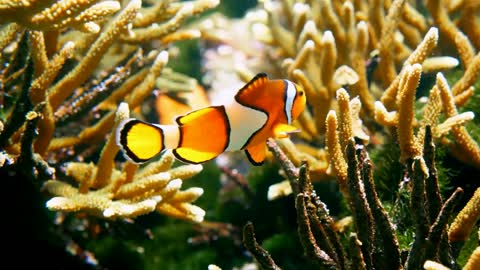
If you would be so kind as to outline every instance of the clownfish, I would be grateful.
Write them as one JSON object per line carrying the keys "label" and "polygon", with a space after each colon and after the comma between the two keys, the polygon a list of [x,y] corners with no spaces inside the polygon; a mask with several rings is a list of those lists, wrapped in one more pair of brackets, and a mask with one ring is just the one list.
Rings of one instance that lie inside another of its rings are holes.
{"label": "clownfish", "polygon": [[121,121],[116,130],[116,142],[127,159],[135,163],[142,163],[150,160],[166,149],[172,149],[176,158],[183,162],[195,164],[202,163],[213,159],[222,153],[227,151],[244,150],[251,163],[255,165],[262,165],[266,155],[266,141],[268,137],[284,138],[293,132],[298,132],[297,128],[291,125],[304,109],[306,102],[306,96],[303,88],[288,80],[270,80],[265,73],[259,73],[249,82],[239,90],[229,104],[217,106],[211,106],[196,110],[176,118],[176,125],[161,125],[148,123],[137,119],[131,118]]}

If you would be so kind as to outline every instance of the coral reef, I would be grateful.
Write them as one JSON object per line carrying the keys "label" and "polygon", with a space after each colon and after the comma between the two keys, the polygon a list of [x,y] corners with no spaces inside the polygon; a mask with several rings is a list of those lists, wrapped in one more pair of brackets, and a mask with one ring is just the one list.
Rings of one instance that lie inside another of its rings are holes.
{"label": "coral reef", "polygon": [[[434,142],[449,150],[449,154],[462,162],[478,169],[479,146],[475,128],[469,130],[465,126],[475,118],[470,99],[473,95],[478,77],[478,48],[472,43],[477,35],[468,27],[450,18],[473,12],[478,6],[461,3],[452,8],[442,1],[413,2],[409,1],[314,1],[261,1],[258,8],[248,13],[244,20],[250,23],[252,34],[262,45],[260,52],[252,53],[247,49],[232,45],[228,38],[213,37],[236,49],[229,55],[224,55],[222,59],[232,57],[234,72],[243,81],[259,70],[267,70],[288,78],[303,86],[306,91],[310,110],[304,113],[297,123],[302,131],[296,138],[277,141],[276,154],[280,164],[293,162],[281,172],[288,180],[271,186],[267,197],[274,199],[293,193],[300,216],[307,216],[309,204],[315,205],[315,195],[299,190],[297,181],[301,181],[294,168],[308,165],[307,175],[313,182],[326,181],[336,178],[339,188],[350,207],[356,229],[356,236],[362,244],[348,261],[357,262],[346,266],[331,244],[322,243],[327,236],[315,237],[316,224],[309,228],[318,217],[310,216],[298,221],[299,234],[306,256],[326,268],[340,269],[363,265],[367,269],[386,269],[386,267],[416,269],[421,268],[426,260],[440,260],[450,267],[454,267],[448,241],[467,241],[478,219],[475,195],[452,224],[447,238],[447,222],[460,200],[461,189],[454,190],[444,202],[440,194],[434,149],[427,145]],[[394,227],[376,194],[372,179],[365,176],[373,173],[360,171],[367,161],[348,152],[360,148],[380,148],[382,143],[393,142],[399,146],[398,161],[404,173],[397,181],[409,179],[408,186],[415,237],[407,258],[400,259],[401,252]],[[277,264],[263,260],[268,257],[265,252],[251,244],[246,244],[264,268],[275,269]],[[461,77],[451,77],[453,69],[462,69]],[[210,23],[211,28],[225,30],[225,25]],[[468,15],[470,24],[478,25],[478,19]],[[397,262],[395,267],[380,258],[388,258]],[[426,16],[419,11],[423,6],[428,11]],[[238,57],[238,49],[245,54],[244,58]],[[354,174],[361,179],[351,180]],[[285,154],[279,155],[280,148]],[[444,43],[438,44],[441,37]]]}
{"label": "coral reef", "polygon": [[[307,256],[322,266],[333,269],[351,269],[352,267],[362,269],[419,269],[427,259],[434,260],[440,260],[445,264],[450,265],[452,256],[449,245],[446,231],[449,219],[463,192],[462,188],[457,188],[448,199],[443,202],[439,194],[434,157],[435,148],[432,142],[432,130],[427,126],[423,147],[424,157],[408,158],[408,170],[403,178],[411,180],[411,188],[410,207],[414,215],[413,220],[416,232],[414,241],[404,262],[401,257],[401,252],[393,224],[379,199],[375,188],[372,170],[373,166],[364,145],[356,143],[352,135],[345,143],[345,157],[343,161],[348,167],[344,184],[356,229],[350,235],[350,249],[347,253],[339,240],[341,235],[335,231],[334,220],[329,214],[326,206],[316,194],[308,177],[308,166],[305,162],[298,171],[274,141],[269,141],[269,147],[277,157],[287,174],[296,198],[295,205],[297,210],[298,230],[300,240]],[[335,130],[336,117],[333,112],[328,115],[329,126]],[[252,252],[258,260],[262,260],[265,256],[258,252]],[[275,263],[262,261],[262,265],[266,263],[271,265],[270,269],[274,269]]]}
{"label": "coral reef", "polygon": [[[298,123],[302,130],[302,137],[314,143],[321,142],[326,130],[325,121],[328,111],[338,106],[335,96],[336,89],[346,87],[352,96],[358,96],[362,104],[361,114],[365,116],[364,121],[371,134],[376,132],[371,123],[373,119],[383,125],[395,125],[391,122],[411,115],[404,121],[400,121],[401,129],[407,131],[409,125],[417,124],[412,117],[415,89],[418,84],[421,72],[429,74],[454,68],[460,62],[452,57],[429,57],[432,51],[436,49],[439,36],[439,30],[435,27],[429,27],[427,20],[415,8],[414,4],[404,1],[390,1],[382,8],[380,2],[374,4],[372,10],[367,10],[367,1],[357,1],[353,3],[348,1],[308,1],[304,2],[286,1],[263,1],[263,5],[246,16],[255,37],[264,44],[263,53],[252,54],[243,49],[249,58],[247,63],[256,62],[255,58],[270,59],[274,67],[256,64],[247,65],[238,61],[234,61],[236,71],[242,79],[248,74],[254,74],[259,70],[272,70],[280,75],[284,75],[303,86],[306,90],[311,111],[303,114]],[[473,84],[478,76],[475,50],[468,37],[454,26],[450,45],[455,46],[466,74],[456,82],[452,90],[456,106],[462,106],[473,93]],[[439,127],[441,131],[435,137],[449,146],[459,159],[478,165],[477,160],[479,147],[461,127],[452,127],[472,118],[471,114],[456,116],[453,111],[445,109],[446,117],[455,117]],[[428,7],[434,19],[441,17],[450,20],[443,5],[436,6],[428,1]],[[403,106],[402,90],[403,82],[408,82],[410,97],[408,106]],[[410,74],[410,66],[420,64],[416,66],[416,76],[407,81],[406,74]],[[399,134],[402,146],[414,137],[406,134]],[[456,142],[442,139],[451,129]],[[402,110],[401,117],[397,118],[396,113],[387,114],[387,110]],[[443,23],[438,25],[441,34],[448,31]],[[472,7],[459,8],[457,12],[466,12]],[[457,151],[468,151],[468,159]],[[411,151],[415,149],[402,147],[403,151]],[[229,39],[223,39],[224,43],[230,44]],[[297,166],[301,159],[295,158]],[[319,162],[324,161],[320,153]],[[311,150],[314,154],[318,155],[318,151]],[[437,120],[432,116],[431,122]],[[325,175],[327,171],[319,171]]]}
{"label": "coral reef", "polygon": [[[6,119],[1,137],[1,146],[5,149],[4,156],[12,161],[21,160],[28,146],[22,143],[23,123],[31,118],[36,118],[38,133],[30,150],[35,153],[35,162],[40,163],[45,159],[49,163],[71,160],[76,151],[83,160],[80,148],[101,142],[110,134],[96,166],[85,162],[66,162],[66,176],[71,177],[79,183],[78,190],[65,182],[56,179],[45,182],[44,189],[57,196],[46,203],[49,209],[73,211],[85,210],[108,217],[131,217],[157,210],[175,216],[199,221],[203,220],[203,211],[188,204],[202,194],[200,189],[178,192],[182,180],[199,172],[202,168],[179,167],[170,172],[162,172],[172,165],[173,158],[167,155],[157,166],[145,168],[136,173],[138,166],[125,163],[122,172],[114,168],[117,149],[114,136],[116,107],[121,100],[127,102],[118,110],[117,121],[129,116],[128,107],[138,108],[157,86],[169,90],[169,76],[175,78],[175,73],[171,71],[161,76],[163,70],[168,61],[169,53],[164,50],[152,49],[145,54],[134,46],[156,39],[161,39],[164,48],[173,41],[197,38],[199,32],[192,29],[180,31],[180,27],[187,17],[200,13],[217,5],[218,1],[196,1],[185,3],[159,3],[153,6],[142,8],[142,2],[134,0],[122,4],[116,1],[42,1],[25,1],[2,4],[2,22],[7,24],[3,30],[3,50],[8,45],[13,51],[4,54],[4,61],[10,65],[2,74],[5,95],[17,95],[16,86],[24,87],[14,109],[5,107]],[[75,121],[82,121],[85,125],[74,134],[69,129]],[[166,203],[163,207],[157,204],[165,199],[161,194],[170,198],[172,203]],[[87,35],[80,39],[75,39],[72,35],[78,35],[78,29]],[[71,70],[65,70],[68,61],[75,61]],[[28,116],[33,108],[41,117]],[[100,119],[95,119],[94,114],[101,114]],[[158,77],[164,77],[163,81],[157,82]],[[113,68],[106,68],[116,61]],[[161,15],[156,11],[165,10]]]}
{"label": "coral reef", "polygon": [[[202,170],[202,165],[185,165],[170,169],[174,161],[173,153],[164,153],[161,159],[139,170],[137,164],[125,163],[122,172],[113,168],[113,158],[119,150],[115,142],[115,132],[111,133],[101,153],[97,166],[91,164],[72,162],[66,164],[66,175],[74,178],[79,184],[78,190],[63,181],[51,180],[45,182],[43,188],[55,196],[46,203],[48,209],[55,211],[86,211],[107,218],[115,218],[119,217],[130,218],[156,211],[172,216],[199,222],[203,221],[205,213],[203,209],[189,204],[203,194],[203,188],[190,188],[184,191],[179,191],[183,180],[196,174]],[[128,104],[122,102],[116,114],[114,128],[122,120],[129,118]],[[95,191],[88,191],[93,187]]]}
{"label": "coral reef", "polygon": [[[414,269],[479,269],[479,248],[480,186],[476,176],[480,169],[480,106],[480,21],[478,1],[336,0],[260,0],[256,1],[198,0],[186,1],[164,0],[0,0],[0,175],[6,185],[4,191],[15,195],[5,216],[19,236],[18,243],[29,243],[44,258],[38,262],[51,269],[79,268],[92,269]],[[175,117],[194,109],[223,102],[260,71],[272,77],[289,79],[305,89],[308,107],[293,124],[301,131],[283,139],[268,139],[267,163],[253,169],[240,154],[227,153],[204,165],[180,164],[168,150],[149,164],[132,164],[119,154],[114,131],[121,120],[131,117],[167,124]]]}
{"label": "coral reef", "polygon": [[[110,220],[127,219],[155,212],[197,223],[203,220],[206,211],[191,203],[204,193],[202,188],[194,187],[181,190],[182,182],[203,170],[201,166],[178,166],[169,152],[160,160],[144,167],[129,163],[117,156],[118,148],[115,142],[115,128],[119,120],[129,117],[129,107],[138,113],[146,99],[152,99],[154,90],[159,89],[164,92],[187,91],[197,86],[196,79],[180,80],[178,73],[166,67],[169,57],[175,59],[175,53],[169,52],[175,42],[199,38],[199,31],[191,27],[183,27],[188,19],[218,5],[218,1],[196,1],[184,2],[160,1],[155,4],[138,0],[125,1],[0,1],[1,27],[1,129],[0,134],[1,172],[8,179],[18,178],[13,186],[35,185],[38,192],[47,197],[46,202],[36,201],[51,211],[62,213],[75,212]],[[80,247],[73,239],[64,249],[79,258],[86,252],[69,251],[71,246]],[[45,236],[40,232],[26,230],[34,243]]]}

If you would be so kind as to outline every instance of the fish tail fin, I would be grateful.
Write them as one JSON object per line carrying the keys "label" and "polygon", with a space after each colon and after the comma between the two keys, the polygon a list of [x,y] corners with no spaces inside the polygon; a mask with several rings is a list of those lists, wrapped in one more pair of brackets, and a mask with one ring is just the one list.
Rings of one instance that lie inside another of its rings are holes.
{"label": "fish tail fin", "polygon": [[160,126],[141,121],[141,120],[132,118],[124,120],[120,123],[116,130],[116,142],[124,154],[127,159],[135,163],[143,163],[153,158],[165,149],[164,132]]}

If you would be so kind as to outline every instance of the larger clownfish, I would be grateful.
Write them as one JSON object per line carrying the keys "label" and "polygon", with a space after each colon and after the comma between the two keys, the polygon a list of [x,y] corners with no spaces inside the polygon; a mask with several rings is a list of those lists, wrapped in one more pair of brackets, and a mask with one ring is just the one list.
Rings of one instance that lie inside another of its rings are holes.
{"label": "larger clownfish", "polygon": [[260,73],[239,90],[230,104],[218,106],[211,106],[190,112],[176,118],[177,125],[160,125],[148,123],[132,118],[122,121],[119,125],[116,132],[117,143],[123,152],[126,158],[136,163],[140,163],[148,161],[166,149],[172,149],[176,158],[187,163],[199,164],[210,160],[227,151],[244,150],[250,161],[255,165],[263,164],[266,154],[266,140],[270,137],[282,138],[287,137],[289,133],[297,131],[291,124],[305,108],[306,98],[304,89],[288,80],[270,80],[265,73]]}

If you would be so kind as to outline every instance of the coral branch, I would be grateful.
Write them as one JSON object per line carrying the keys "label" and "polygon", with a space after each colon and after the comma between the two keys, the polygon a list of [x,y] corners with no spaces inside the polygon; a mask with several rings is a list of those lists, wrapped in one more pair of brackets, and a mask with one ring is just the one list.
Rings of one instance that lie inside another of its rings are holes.
{"label": "coral branch", "polygon": [[460,188],[457,188],[451,196],[446,200],[438,214],[437,218],[431,227],[428,236],[428,241],[425,258],[438,260],[440,257],[438,253],[440,249],[441,241],[443,236],[446,236],[447,224],[455,206],[456,206],[460,199],[464,191]]}
{"label": "coral branch", "polygon": [[108,27],[97,39],[91,46],[83,60],[64,78],[53,86],[49,91],[49,102],[51,105],[53,110],[56,110],[65,99],[67,97],[71,94],[74,89],[86,80],[93,71],[92,67],[97,66],[103,55],[120,33],[126,31],[128,23],[132,21],[141,6],[141,1],[137,0],[131,0],[128,4],[122,11],[111,23]]}
{"label": "coral branch", "polygon": [[374,184],[373,175],[373,165],[366,151],[365,147],[361,147],[357,150],[358,154],[357,156],[361,174],[362,184],[363,182],[367,202],[371,210],[375,225],[375,243],[382,243],[383,248],[374,251],[373,256],[373,262],[377,269],[387,268],[391,267],[395,269],[402,269],[402,265],[398,240],[395,234],[394,226],[390,219],[379,198]]}
{"label": "coral branch", "polygon": [[24,123],[26,119],[25,116],[32,108],[32,105],[28,97],[28,93],[32,83],[34,70],[33,63],[30,59],[28,52],[28,34],[24,34],[19,44],[20,50],[18,53],[19,62],[21,69],[25,69],[24,80],[21,86],[21,91],[17,102],[7,121],[4,125],[4,127],[0,135],[0,148],[4,148],[9,143],[8,141],[12,136]]}
{"label": "coral branch", "polygon": [[294,191],[294,195],[299,193],[298,174],[298,170],[285,154],[274,140],[270,138],[270,139],[267,140],[267,145],[269,149],[275,156],[276,157],[286,173],[293,191]]}
{"label": "coral branch", "polygon": [[268,252],[261,247],[256,240],[255,237],[253,223],[249,222],[243,227],[243,243],[245,247],[254,257],[263,269],[267,270],[281,270],[275,263]]}
{"label": "coral branch", "polygon": [[373,217],[369,206],[366,197],[362,182],[359,173],[360,172],[358,162],[356,155],[356,149],[354,140],[351,138],[346,147],[346,157],[348,164],[348,178],[347,182],[350,200],[349,202],[350,208],[353,214],[357,233],[362,244],[362,253],[368,270],[373,266],[372,257],[374,245],[374,240],[375,230]]}
{"label": "coral branch", "polygon": [[439,214],[443,202],[440,193],[438,183],[438,175],[437,170],[435,164],[435,146],[433,142],[432,134],[430,126],[427,126],[425,131],[424,150],[423,149],[425,163],[427,164],[429,174],[425,182],[426,197],[427,207],[429,219],[429,224],[434,224],[435,220]]}
{"label": "coral branch", "polygon": [[[452,131],[453,137],[455,138],[455,142],[449,146],[453,149],[452,150],[454,155],[461,160],[471,164],[475,166],[480,167],[480,147],[476,141],[472,138],[465,127],[461,126],[453,126]],[[459,114],[455,105],[453,96],[448,84],[443,74],[439,73],[438,72],[437,77],[436,84],[440,91],[441,96],[443,105],[444,112],[447,117],[453,117]]]}
{"label": "coral branch", "polygon": [[418,158],[408,160],[407,163],[408,176],[412,182],[412,191],[410,199],[410,208],[412,213],[415,226],[415,239],[413,243],[412,248],[409,253],[406,264],[406,269],[418,269],[425,258],[426,238],[427,238],[429,229],[427,215],[424,207],[425,201],[425,180],[428,176],[428,170],[422,157],[416,157]]}
{"label": "coral branch", "polygon": [[414,135],[413,125],[415,120],[414,111],[415,92],[419,82],[422,69],[420,64],[414,64],[414,65],[405,67],[405,71],[403,79],[403,86],[400,82],[398,97],[398,116],[399,120],[397,128],[399,144],[401,153],[400,161],[405,161],[410,158],[414,158],[421,155],[421,151]]}
{"label": "coral branch", "polygon": [[[203,194],[203,188],[191,188],[183,191],[179,190],[184,180],[202,171],[202,165],[187,165],[170,168],[173,162],[173,154],[169,152],[165,153],[163,158],[138,171],[136,166],[131,167],[127,162],[124,169],[129,173],[123,174],[114,168],[114,159],[118,149],[115,143],[115,125],[103,149],[97,165],[82,163],[69,162],[66,173],[80,183],[78,188],[57,180],[49,180],[43,185],[44,189],[55,196],[47,202],[47,208],[53,211],[66,211],[70,212],[83,211],[108,219],[113,219],[121,217],[134,217],[156,211],[175,217],[201,223],[205,215],[205,211],[191,203]],[[122,103],[119,107],[115,116],[116,126],[121,120],[130,117],[127,103]]]}
{"label": "coral branch", "polygon": [[368,269],[366,264],[364,260],[361,248],[362,244],[359,240],[356,233],[352,233],[350,236],[349,240],[349,244],[351,256],[350,269],[360,270],[364,270]]}
{"label": "coral branch", "polygon": [[335,111],[331,110],[327,115],[326,126],[326,142],[327,148],[329,155],[330,165],[333,169],[338,180],[340,188],[345,196],[348,196],[347,180],[348,174],[347,167],[340,142],[339,136],[337,130],[337,119]]}
{"label": "coral branch", "polygon": [[469,258],[463,269],[464,270],[474,270],[479,268],[480,266],[480,247],[477,247],[473,252]]}
{"label": "coral branch", "polygon": [[467,240],[474,227],[475,223],[479,219],[480,215],[480,188],[477,188],[474,194],[467,204],[460,212],[456,217],[452,223],[449,230],[448,235],[450,241],[454,242],[463,241]]}
{"label": "coral branch", "polygon": [[296,203],[295,203],[297,211],[298,231],[299,237],[305,252],[307,256],[320,265],[328,267],[334,269],[335,263],[329,255],[319,248],[317,244],[311,229],[311,226],[306,207],[307,202],[310,198],[306,195],[301,193],[296,196]]}

